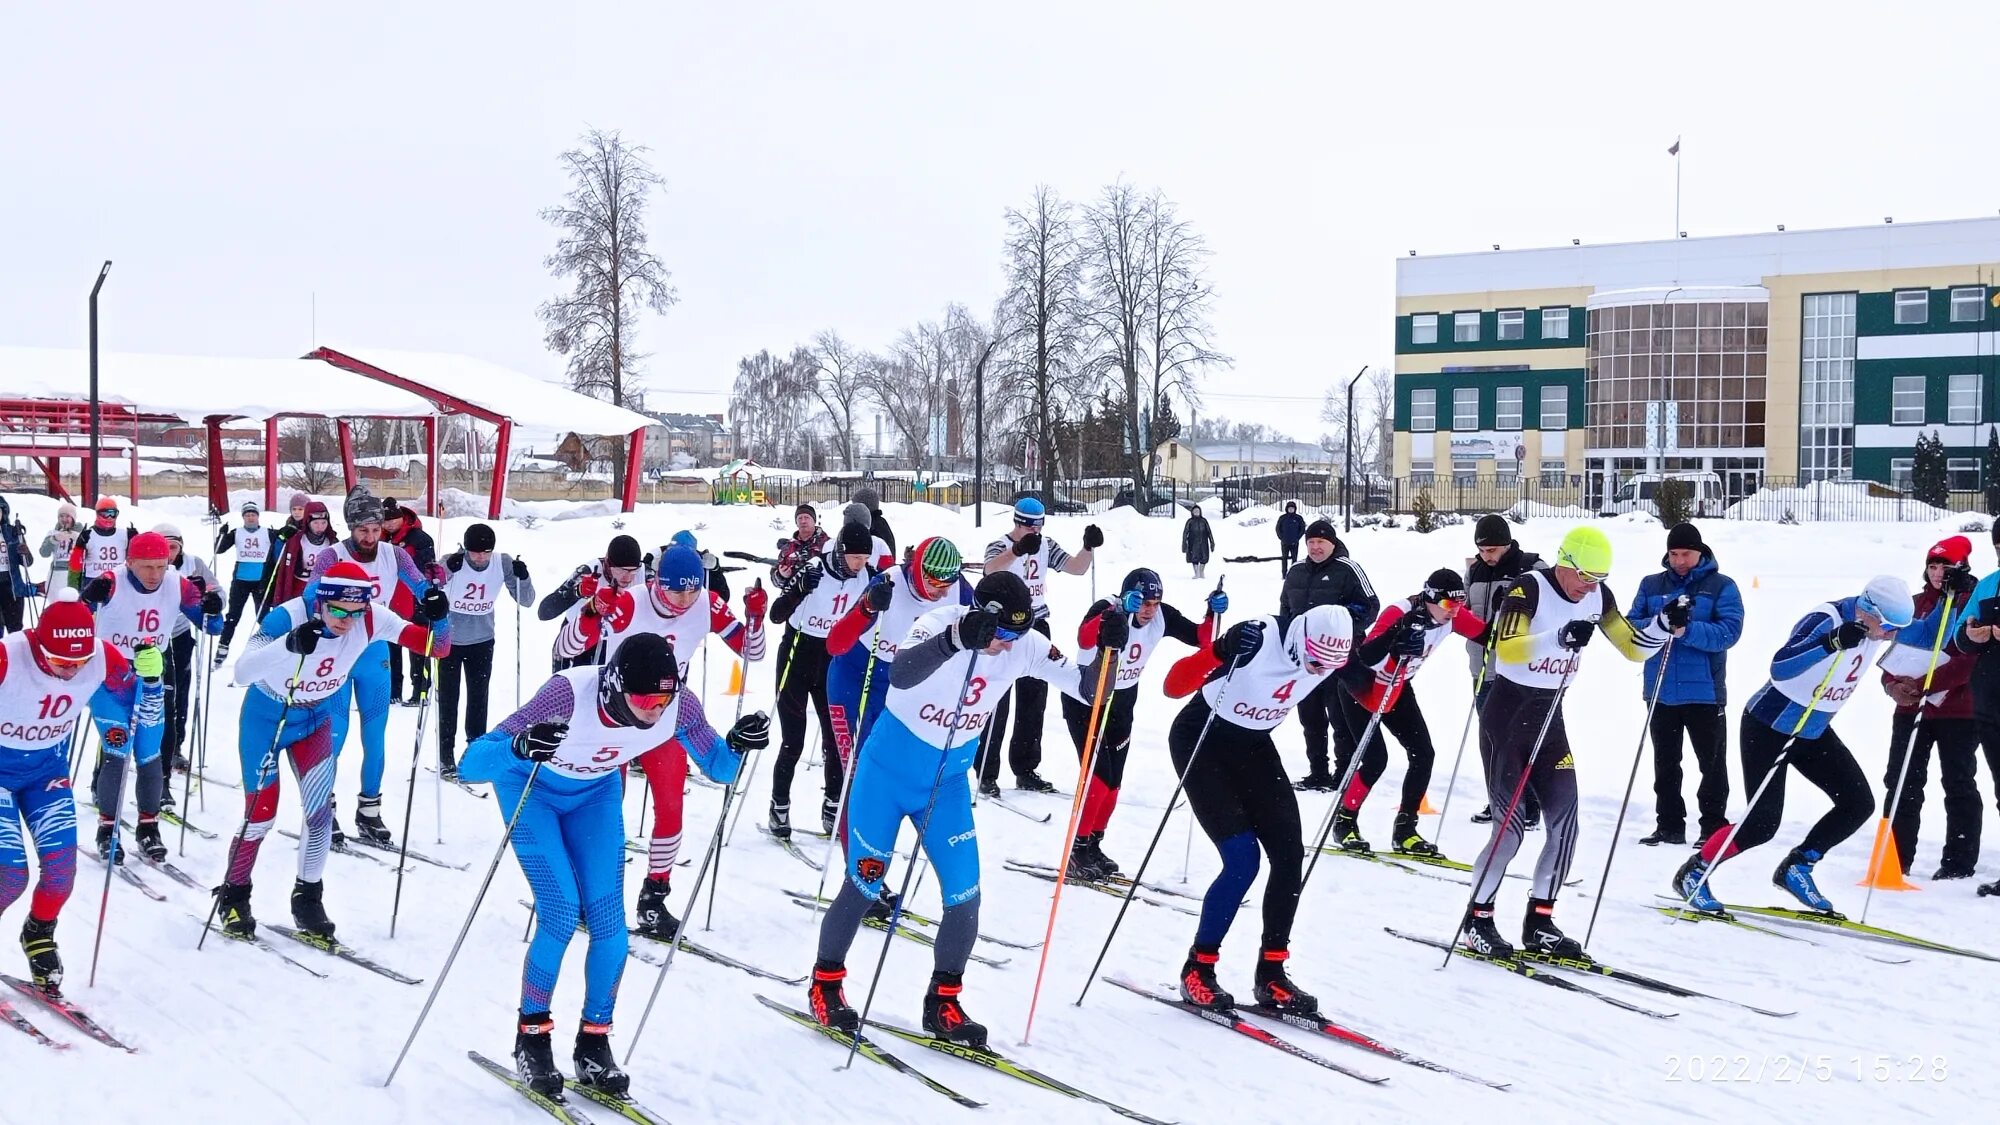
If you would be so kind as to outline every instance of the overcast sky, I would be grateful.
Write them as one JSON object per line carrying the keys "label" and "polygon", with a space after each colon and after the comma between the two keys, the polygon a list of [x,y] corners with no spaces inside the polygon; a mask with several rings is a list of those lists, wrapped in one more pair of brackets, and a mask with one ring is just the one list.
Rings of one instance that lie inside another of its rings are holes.
{"label": "overcast sky", "polygon": [[299,354],[317,342],[465,352],[553,378],[562,362],[543,348],[535,307],[559,288],[540,265],[555,235],[536,215],[563,192],[555,156],[591,125],[649,146],[668,187],[652,214],[653,245],[673,272],[681,303],[642,328],[655,402],[721,411],[740,355],[802,343],[825,327],[873,347],[956,299],[984,313],[999,291],[1003,212],[1042,182],[1081,202],[1118,177],[1165,191],[1212,243],[1217,342],[1237,363],[1206,383],[1206,411],[1314,437],[1320,390],[1392,355],[1393,259],[1404,254],[1669,236],[1674,204],[1673,139],[1684,137],[1684,226],[1692,235],[1972,216],[2000,211],[2000,167],[1988,78],[1999,23],[1992,5],[1731,4],[1462,6],[1124,2],[639,4],[39,4],[5,0],[0,89],[0,344],[83,346],[86,293],[100,259],[116,260],[101,303],[106,349],[245,355]]}

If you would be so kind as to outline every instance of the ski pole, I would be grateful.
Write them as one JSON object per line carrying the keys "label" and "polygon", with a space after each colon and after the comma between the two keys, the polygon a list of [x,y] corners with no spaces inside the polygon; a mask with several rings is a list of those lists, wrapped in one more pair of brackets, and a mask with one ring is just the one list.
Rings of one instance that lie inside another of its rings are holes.
{"label": "ski pole", "polygon": [[[261,761],[255,778],[244,777],[246,804],[244,817],[228,851],[224,874],[224,885],[247,835],[253,802],[266,777],[275,773],[277,756],[282,744],[282,737],[289,720],[296,687],[302,676],[307,654],[301,653],[293,674],[290,678],[270,747]],[[197,951],[203,948],[220,903],[220,888],[217,888],[209,913],[204,921],[202,934],[197,943]]]}
{"label": "ski pole", "polygon": [[859,762],[862,722],[865,718],[873,675],[877,662],[875,638],[866,638],[871,650],[865,667],[855,725],[848,732],[848,753],[841,755],[838,735],[830,752],[841,757],[845,774],[840,797],[837,803],[833,831],[829,832],[815,895],[815,911],[826,899],[826,879],[845,819],[845,812]]}
{"label": "ski pole", "polygon": [[[1421,667],[1425,657],[1419,656],[1406,662],[1399,663],[1388,688],[1376,708],[1372,709],[1367,724],[1334,791],[1335,795],[1324,817],[1305,871],[1301,878],[1298,893],[1302,896],[1304,889],[1326,848],[1335,817],[1342,806],[1346,792],[1357,774],[1364,756],[1401,685]],[[1332,690],[1343,690],[1342,686],[1336,685]]]}
{"label": "ski pole", "polygon": [[1676,637],[1670,635],[1662,650],[1660,668],[1655,680],[1646,715],[1645,723],[1640,733],[1626,789],[1614,827],[1597,894],[1593,904],[1583,943],[1587,948],[1603,900],[1611,867],[1621,840],[1622,830],[1640,766],[1650,734],[1651,726],[1661,695]]}
{"label": "ski pole", "polygon": [[[735,720],[740,721],[748,691],[748,656],[741,656],[739,660],[739,669],[737,680],[741,688],[738,694],[735,712]],[[718,847],[727,843],[728,803],[740,786],[734,784],[725,793],[725,802],[722,819],[718,823]],[[720,855],[718,850],[716,857],[717,879],[710,884],[709,899],[704,921],[704,933],[711,930],[716,891],[719,879]],[[739,780],[746,784],[748,779],[743,777],[744,770],[739,770]],[[699,900],[696,896],[690,896],[690,908]],[[754,584],[761,589],[761,579],[756,579]],[[754,758],[752,763],[745,763],[754,769]],[[707,661],[704,655],[704,669]]]}
{"label": "ski pole", "polygon": [[1469,704],[1453,766],[1444,795],[1444,801],[1439,813],[1439,824],[1431,842],[1442,852],[1442,835],[1449,823],[1448,815],[1455,788],[1456,779],[1460,772],[1470,732],[1476,718],[1481,712],[1481,696],[1492,657],[1489,648],[1474,682],[1472,699]]}
{"label": "ski pole", "polygon": [[[434,780],[434,798],[437,836],[435,842],[439,845],[445,844],[442,837],[442,801],[443,767],[440,746],[440,758],[435,767]],[[423,702],[427,709],[431,703],[431,695],[441,674],[439,661],[434,658],[430,662],[430,683],[426,688]],[[458,716],[455,709],[453,719],[457,722]],[[423,721],[423,716],[420,712],[420,725]]]}
{"label": "ski pole", "polygon": [[1905,744],[1897,782],[1889,804],[1879,824],[1868,867],[1868,887],[1859,921],[1864,924],[1877,885],[1875,875],[1882,860],[1885,841],[1892,838],[1894,818],[1903,795],[1916,740],[1923,727],[1923,708],[1922,697],[1928,695],[1938,662],[1943,640],[1952,620],[1955,593],[1947,593],[1937,634],[1932,647],[1910,736]]}
{"label": "ski pole", "polygon": [[478,891],[444,964],[391,1070],[383,1083],[385,1089],[391,1084],[406,1057],[442,988],[487,893],[535,785],[543,762],[537,761],[531,766],[519,799],[493,855]]}
{"label": "ski pole", "polygon": [[[1445,958],[1439,970],[1448,968],[1482,884],[1490,872],[1500,839],[1509,828],[1532,776],[1532,771],[1556,717],[1561,713],[1561,704],[1580,664],[1580,652],[1572,651],[1571,658],[1548,708],[1540,729],[1527,757],[1504,815],[1493,820],[1493,833],[1482,853],[1484,861],[1476,867],[1465,909],[1461,913],[1445,952]],[[1593,628],[1597,626],[1598,618],[1594,616],[1588,620]]]}
{"label": "ski pole", "polygon": [[1079,768],[1079,775],[1067,824],[1065,844],[1057,865],[1055,883],[1037,974],[1021,1041],[1022,1046],[1028,1046],[1061,896],[1065,884],[1068,867],[1079,829],[1087,788],[1092,776],[1093,759],[1102,742],[1104,726],[1108,725],[1111,707],[1107,703],[1106,686],[1110,670],[1118,661],[1119,653],[1100,647],[1099,668],[1092,700],[1092,708]]}
{"label": "ski pole", "polygon": [[[195,732],[194,738],[186,744],[191,746],[198,742],[200,729],[203,719],[201,685],[206,673],[201,651],[196,649],[196,665],[192,672],[192,726]],[[181,805],[183,809],[190,809],[197,770],[193,757],[189,755],[189,767],[186,774]],[[184,858],[188,819],[182,815],[177,849],[177,854]],[[171,788],[173,762],[169,761],[165,763],[163,783],[168,793]],[[205,809],[205,788],[203,794],[203,809]]]}
{"label": "ski pole", "polygon": [[521,655],[523,644],[521,609],[520,601],[516,599],[514,611],[516,642],[514,668],[514,686],[515,710],[519,710],[521,703]]}
{"label": "ski pole", "polygon": [[[430,706],[432,686],[428,681],[420,694],[419,710],[406,793],[405,816],[401,838],[389,935],[391,939],[395,937],[400,905],[400,894],[407,862],[408,840],[413,818],[414,790]],[[424,658],[429,661],[433,648],[434,633],[427,631]],[[416,666],[413,660],[412,665],[413,674]]]}
{"label": "ski pole", "polygon": [[[971,650],[966,674],[957,697],[947,728],[946,742],[939,754],[939,762],[930,791],[922,821],[917,827],[914,851],[928,854],[927,833],[933,816],[953,741],[957,737],[966,697],[971,687],[983,650]],[[921,863],[913,859],[891,913],[875,972],[859,1014],[859,1026],[865,1027],[886,963],[887,956]],[[850,1052],[839,1069],[850,1069],[861,1039],[858,1034],[850,1039]]]}
{"label": "ski pole", "polygon": [[1081,1006],[1099,970],[1139,888],[1145,871],[1184,790],[1192,768],[1196,764],[1209,732],[1226,699],[1236,666],[1234,658],[1218,690],[1217,698],[1202,726],[1188,758],[1187,766],[1181,770],[1165,811],[1122,901],[1118,912],[1074,1005]]}
{"label": "ski pole", "polygon": [[[106,874],[101,895],[99,919],[93,945],[91,968],[88,986],[94,988],[108,909],[108,899],[113,871],[123,860],[123,848],[119,825],[119,816],[122,809],[125,774],[125,759],[136,752],[133,739],[128,733],[126,754],[117,756],[117,787],[120,797],[117,806],[109,810],[112,848],[105,858]],[[107,811],[100,809],[100,816]]]}

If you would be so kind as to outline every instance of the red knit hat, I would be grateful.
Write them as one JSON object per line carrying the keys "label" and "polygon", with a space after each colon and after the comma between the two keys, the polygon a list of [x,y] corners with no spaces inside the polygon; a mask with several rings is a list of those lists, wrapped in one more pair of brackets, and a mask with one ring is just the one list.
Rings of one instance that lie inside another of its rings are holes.
{"label": "red knit hat", "polygon": [[167,561],[171,555],[171,549],[166,537],[156,532],[147,532],[136,535],[131,539],[127,549],[127,558],[136,561]]}
{"label": "red knit hat", "polygon": [[318,601],[367,602],[371,600],[374,590],[373,579],[362,567],[352,561],[342,561],[333,565],[318,579],[317,596]]}
{"label": "red knit hat", "polygon": [[94,654],[96,643],[93,616],[74,590],[64,588],[58,591],[41,614],[31,633],[41,657],[74,664],[88,659]]}
{"label": "red knit hat", "polygon": [[1972,545],[1968,539],[1963,536],[1952,536],[1938,542],[1929,550],[1926,562],[1943,561],[1952,566],[1962,565],[1968,562],[1972,553]]}

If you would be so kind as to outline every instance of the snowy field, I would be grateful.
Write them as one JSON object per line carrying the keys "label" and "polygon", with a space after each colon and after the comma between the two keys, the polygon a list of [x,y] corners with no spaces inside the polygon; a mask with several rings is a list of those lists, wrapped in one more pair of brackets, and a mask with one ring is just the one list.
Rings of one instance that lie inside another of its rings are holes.
{"label": "snowy field", "polygon": [[[1678,1016],[1657,1021],[1466,962],[1439,972],[1437,954],[1383,933],[1384,925],[1445,937],[1465,904],[1465,888],[1350,859],[1327,858],[1309,886],[1294,935],[1292,972],[1335,1019],[1417,1054],[1514,1086],[1502,1093],[1288,1031],[1312,1051],[1390,1081],[1366,1086],[1100,983],[1081,1008],[1071,1005],[1118,905],[1110,896],[1066,892],[1031,1048],[1019,1046],[1037,955],[979,946],[1013,963],[968,972],[967,1006],[1022,1063],[1156,1116],[1188,1122],[1973,1120],[2000,1092],[1988,1055],[2000,1030],[2000,965],[1815,934],[1811,945],[1705,924],[1671,923],[1648,908],[1685,852],[1633,846],[1651,827],[1650,765],[1645,765],[1591,951],[1608,962],[1797,1016],[1784,1020],[1594,981],[1593,987]],[[153,877],[173,901],[159,904],[113,882],[97,986],[86,986],[104,868],[86,861],[60,927],[72,995],[140,1051],[116,1056],[23,1003],[43,1027],[76,1046],[57,1054],[0,1029],[0,1121],[533,1121],[547,1118],[467,1063],[467,1049],[507,1058],[518,994],[526,883],[507,856],[455,969],[393,1089],[380,1085],[426,994],[322,957],[325,981],[218,938],[193,948],[208,897]],[[1109,1113],[907,1045],[892,1051],[991,1106],[962,1110],[879,1065],[836,1073],[841,1051],[754,1003],[759,991],[799,1005],[804,992],[686,956],[678,958],[633,1063],[635,1096],[676,1122],[1113,1121]],[[1802,611],[1883,571],[1916,579],[1926,547],[1963,521],[1933,525],[1779,525],[1710,521],[1703,532],[1747,601],[1748,627],[1730,662],[1732,816],[1743,808],[1733,712],[1762,682],[1769,655]],[[503,829],[497,807],[420,774],[412,842],[472,870],[411,869],[396,938],[388,937],[392,870],[360,859],[330,856],[325,901],[345,940],[414,976],[435,978]],[[1584,819],[1575,868],[1557,918],[1582,936],[1643,718],[1638,667],[1595,644],[1568,700]],[[753,830],[768,799],[768,762],[753,779],[746,818],[724,855],[710,931],[695,911],[696,938],[765,967],[803,975],[812,961],[817,919],[779,892],[812,887],[816,875]],[[1042,937],[1050,885],[1002,869],[1003,857],[1056,861],[1067,800],[1019,796],[1057,815],[1045,826],[983,804],[984,931],[1024,942]],[[1877,895],[1870,922],[1960,945],[2000,951],[2000,902],[1976,899],[1972,881],[1928,886],[1943,828],[1935,788],[1914,868],[1920,892]],[[1124,798],[1104,848],[1131,872],[1174,785],[1163,743],[1176,706],[1156,686],[1180,650],[1171,644],[1148,671]],[[1112,591],[1130,566],[1160,568],[1172,603],[1193,614],[1205,590],[1178,556],[1180,525],[1122,511],[1106,516],[1096,590]],[[1435,566],[1464,566],[1470,524],[1435,532],[1359,529],[1350,546],[1386,601],[1414,591]],[[650,550],[685,526],[707,547],[767,553],[791,525],[788,511],[662,505],[622,521]],[[615,534],[613,516],[549,520],[499,524],[500,549],[526,557],[544,593]],[[1184,957],[1194,918],[1135,904],[1106,969],[1165,985]],[[1779,840],[1722,869],[1717,890],[1731,902],[1790,904],[1767,873],[1827,804],[1813,787],[1795,780]],[[1471,690],[1455,641],[1418,682],[1440,758],[1429,800],[1440,807]],[[1148,876],[1199,892],[1218,866],[1214,852],[1176,812]],[[946,533],[972,557],[1005,525],[1000,507],[976,530],[968,513],[890,505],[899,542]],[[1636,517],[1605,522],[1618,556],[1611,586],[1623,602],[1663,554],[1658,523]],[[241,811],[236,790],[213,789],[190,815],[225,840],[188,839],[182,866],[212,884]],[[915,1025],[930,964],[928,950],[897,941],[875,1011]],[[1891,704],[1869,689],[1841,713],[1836,727],[1878,779],[1886,757]],[[1465,820],[1482,802],[1475,749],[1460,776],[1448,823],[1423,823],[1450,856],[1471,860],[1483,832]],[[1819,881],[1841,909],[1858,914],[1872,824],[1822,863]],[[273,833],[261,859],[254,906],[263,921],[286,921],[294,844]],[[1221,564],[1236,617],[1275,609],[1279,567]],[[388,818],[400,830],[417,712],[397,707],[390,718]],[[1276,553],[1269,510],[1217,520],[1218,556]],[[1258,889],[1223,949],[1222,983],[1247,994],[1256,946]],[[216,682],[210,766],[234,779],[238,689]],[[658,971],[630,961],[613,1040],[622,1057]],[[566,1065],[582,987],[580,939],[556,995],[557,1061]],[[1057,576],[1050,584],[1059,641],[1068,649],[1093,581]],[[693,674],[724,726],[733,708],[725,650],[715,644]],[[1401,756],[1392,749],[1390,770],[1364,811],[1363,833],[1386,847]],[[522,615],[522,693],[541,682],[553,628]],[[198,501],[160,501],[130,514],[142,529],[172,519],[201,543]],[[685,854],[701,855],[721,791],[690,790]],[[1072,789],[1074,752],[1052,705],[1043,772]],[[512,615],[502,610],[493,718],[514,703]],[[882,935],[865,931],[851,960],[850,999],[859,1006]],[[51,500],[10,495],[35,544],[54,520]],[[1550,553],[1569,523],[1539,519],[1516,529],[1525,548]],[[340,765],[341,815],[351,819],[360,763],[357,734]],[[1512,879],[1499,901],[1503,933],[1517,934],[1527,884]],[[19,973],[19,905],[4,918],[0,966]],[[749,706],[768,707],[777,671],[769,661],[750,670]],[[1298,726],[1287,722],[1278,737],[1294,777],[1305,769]],[[1055,518],[1049,533],[1076,549],[1084,520]],[[1304,793],[1301,813],[1311,832],[1331,797]],[[817,772],[802,765],[794,799],[809,811]],[[295,790],[288,772],[279,827],[296,828]],[[444,553],[471,520],[430,527]],[[1990,566],[1988,536],[1974,530],[1977,569]],[[936,914],[935,884],[927,881],[913,905]],[[1515,869],[1526,871],[1544,836],[1535,833]],[[686,915],[687,867],[670,906]],[[642,869],[628,868],[627,907]]]}

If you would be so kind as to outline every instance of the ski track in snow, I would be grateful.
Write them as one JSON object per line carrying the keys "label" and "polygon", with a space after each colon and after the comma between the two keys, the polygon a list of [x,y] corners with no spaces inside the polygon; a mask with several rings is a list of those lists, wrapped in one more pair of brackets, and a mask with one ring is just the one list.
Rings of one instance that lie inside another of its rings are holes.
{"label": "ski track in snow", "polygon": [[[1066,893],[1030,1047],[1019,1047],[1038,953],[1014,953],[1006,969],[970,968],[966,1001],[999,1048],[1026,1065],[1152,1115],[1189,1122],[1410,1121],[1415,1115],[1531,1121],[1970,1118],[2000,1087],[1983,1069],[1996,1034],[2000,966],[1801,930],[1815,945],[1663,917],[1650,909],[1684,850],[1635,846],[1651,825],[1650,765],[1643,765],[1591,951],[1607,962],[1704,991],[1799,1014],[1786,1020],[1577,976],[1587,987],[1679,1016],[1660,1022],[1462,960],[1440,971],[1441,954],[1381,932],[1384,925],[1443,937],[1457,921],[1466,890],[1378,865],[1329,859],[1316,872],[1294,930],[1292,972],[1336,1020],[1419,1056],[1515,1086],[1500,1093],[1289,1029],[1271,1029],[1318,1055],[1391,1081],[1371,1088],[1098,982],[1081,1009],[1072,1004],[1119,903],[1106,895]],[[518,998],[525,880],[508,854],[432,1014],[392,1089],[380,1085],[441,966],[500,836],[503,810],[445,786],[442,825],[428,774],[417,788],[412,844],[472,869],[409,868],[395,940],[388,935],[392,869],[330,856],[325,901],[344,941],[427,984],[406,987],[279,938],[277,948],[330,976],[325,981],[216,936],[195,952],[206,896],[155,877],[170,903],[153,903],[114,882],[97,987],[87,986],[103,868],[84,863],[60,930],[72,998],[141,1053],[114,1055],[26,1002],[22,1011],[72,1050],[57,1054],[0,1029],[0,1122],[227,1115],[253,1121],[545,1121],[545,1116],[467,1063],[467,1048],[507,1059]],[[868,1061],[837,1074],[843,1051],[755,1004],[757,991],[799,1005],[801,992],[684,954],[676,959],[633,1065],[635,1097],[679,1124],[787,1118],[884,1121],[1116,1121],[1110,1113],[884,1037],[889,1051],[990,1106],[967,1111]],[[1705,535],[1747,601],[1747,632],[1730,659],[1732,817],[1747,798],[1736,758],[1736,709],[1761,684],[1770,652],[1811,604],[1852,593],[1878,571],[1915,578],[1926,546],[1958,527],[1702,523]],[[1643,717],[1638,668],[1594,644],[1566,704],[1584,801],[1577,859],[1557,917],[1582,936]],[[740,830],[728,850],[711,933],[687,898],[693,868],[679,870],[672,904],[703,943],[770,969],[801,974],[812,961],[818,922],[780,894],[812,874],[757,833]],[[1053,886],[1003,869],[1005,856],[1056,860],[1068,802],[1046,802],[1059,815],[1046,826],[981,806],[984,930],[1039,940]],[[1942,835],[1942,805],[1933,787],[1914,870],[1921,893],[1876,895],[1869,921],[1946,942],[2000,952],[1993,910],[1967,883],[1929,884]],[[1179,704],[1157,694],[1166,667],[1186,651],[1170,643],[1146,674],[1124,804],[1103,846],[1130,872],[1136,866],[1174,783],[1163,740]],[[1132,565],[1158,567],[1172,603],[1192,613],[1208,589],[1177,560],[1180,522],[1109,513],[1096,590],[1107,595]],[[1413,591],[1437,565],[1463,567],[1470,525],[1424,534],[1360,529],[1350,543],[1385,602]],[[623,521],[649,548],[692,526],[708,548],[763,551],[790,526],[788,511],[659,505]],[[607,516],[498,526],[502,550],[527,558],[544,593],[615,533]],[[1147,983],[1170,982],[1194,932],[1188,916],[1135,903],[1104,967]],[[1731,902],[1788,904],[1767,873],[1828,803],[1794,774],[1779,839],[1721,869],[1716,890]],[[1439,758],[1429,799],[1440,807],[1471,685],[1451,640],[1419,684]],[[942,532],[975,558],[1006,523],[999,506],[976,531],[968,514],[893,504],[885,511],[903,543]],[[1880,790],[1891,707],[1882,693],[1864,689],[1835,722]],[[1611,583],[1622,605],[1660,557],[1664,534],[1651,520],[1604,520],[1619,562]],[[218,881],[241,795],[217,787],[191,813],[224,840],[189,839],[181,866],[206,884]],[[895,942],[875,1013],[914,1025],[931,960],[923,947]],[[1821,886],[1850,917],[1860,913],[1872,822],[1820,865]],[[261,854],[253,906],[261,919],[285,922],[296,845],[273,832]],[[1447,855],[1471,861],[1485,832],[1464,819],[1484,801],[1471,746],[1441,839]],[[1276,608],[1277,566],[1222,564],[1236,619]],[[1246,996],[1259,932],[1257,887],[1223,948],[1223,984]],[[415,711],[391,709],[386,787],[389,820],[400,831]],[[1266,511],[1215,521],[1219,556],[1274,553]],[[239,688],[216,681],[210,769],[232,779]],[[613,1044],[623,1058],[658,971],[628,959]],[[566,1062],[582,987],[584,941],[576,940],[555,998],[558,1062]],[[1364,835],[1385,846],[1403,764],[1396,748],[1361,821]],[[709,714],[722,728],[732,715],[726,650],[710,644],[690,680],[710,683]],[[1069,652],[1091,580],[1052,578],[1057,643]],[[1069,790],[1074,752],[1054,705],[1044,723],[1044,773]],[[690,789],[684,853],[699,858],[714,823],[720,792]],[[1148,878],[1180,886],[1187,813],[1169,822]],[[502,607],[492,717],[512,708],[513,612]],[[526,610],[522,693],[538,686],[553,628]],[[884,935],[864,929],[850,957],[850,1001],[863,998]],[[200,501],[167,499],[129,515],[141,527],[166,518],[199,528]],[[360,765],[357,729],[340,764],[341,814],[351,819]],[[1523,546],[1549,555],[1569,522],[1539,521],[1516,528]],[[1218,867],[1214,850],[1197,832],[1185,878],[1197,894]],[[1528,887],[1511,879],[1498,900],[1504,934],[1518,927]],[[53,523],[52,500],[11,495],[32,533]],[[768,660],[750,673],[750,706],[768,708],[777,670]],[[1293,776],[1305,768],[1297,725],[1277,735]],[[1048,531],[1074,550],[1085,519],[1058,516]],[[287,770],[278,826],[297,828],[296,786]],[[1312,832],[1331,797],[1301,793],[1301,819]],[[756,818],[768,798],[768,760],[746,797]],[[429,527],[447,552],[471,519]],[[819,771],[801,767],[793,798],[808,805]],[[928,877],[913,906],[937,914],[936,883]],[[1533,833],[1513,869],[1528,872],[1544,835]],[[636,787],[627,804],[628,831],[642,834]],[[1861,954],[1908,956],[1908,965],[1882,965]]]}

